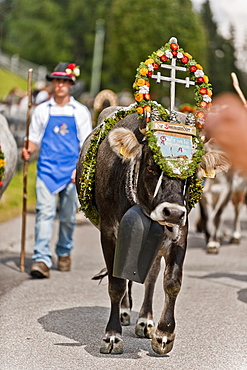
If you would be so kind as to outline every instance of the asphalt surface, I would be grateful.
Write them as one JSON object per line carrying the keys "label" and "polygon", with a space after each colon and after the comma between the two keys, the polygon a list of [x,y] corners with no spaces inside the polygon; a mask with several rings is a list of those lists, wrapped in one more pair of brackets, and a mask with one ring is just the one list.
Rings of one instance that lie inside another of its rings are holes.
{"label": "asphalt surface", "polygon": [[[88,369],[105,370],[125,369],[132,370],[144,369],[221,370],[247,370],[247,211],[243,209],[242,218],[243,237],[240,245],[232,245],[225,242],[221,248],[219,255],[206,255],[204,236],[195,231],[195,221],[198,209],[194,209],[190,217],[190,229],[187,254],[185,259],[183,285],[176,304],[176,337],[173,350],[165,356],[156,355],[151,348],[150,340],[135,338],[134,329],[143,294],[143,285],[135,283],[133,287],[133,305],[131,325],[123,328],[124,350],[123,355],[103,355],[99,353],[100,342],[109,314],[109,300],[107,292],[107,278],[100,285],[90,278],[104,267],[98,232],[86,219],[75,229],[75,246],[72,256],[72,269],[69,273],[56,271],[56,258],[50,279],[40,280],[30,278],[29,273],[33,243],[34,214],[27,214],[27,230],[25,272],[19,272],[19,262],[21,239],[21,218],[17,218],[0,225],[0,370]],[[155,290],[154,307],[154,318],[157,323],[162,310],[164,298],[161,273]],[[230,205],[225,213],[226,229],[229,233],[233,211]],[[57,221],[52,244],[54,249],[57,232]]]}

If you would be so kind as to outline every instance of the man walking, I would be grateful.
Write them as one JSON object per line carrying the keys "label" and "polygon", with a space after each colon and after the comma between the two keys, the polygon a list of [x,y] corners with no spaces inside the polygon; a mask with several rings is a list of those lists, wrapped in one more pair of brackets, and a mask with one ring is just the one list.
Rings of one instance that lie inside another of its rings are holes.
{"label": "man walking", "polygon": [[40,152],[37,165],[36,196],[37,200],[36,207],[35,236],[34,254],[32,258],[33,262],[30,273],[33,278],[49,278],[52,264],[52,255],[50,247],[50,241],[52,236],[54,219],[56,215],[56,209],[57,193],[59,197],[59,233],[55,251],[58,257],[58,270],[63,271],[69,271],[71,266],[71,258],[70,254],[73,248],[73,233],[76,221],[75,216],[78,205],[75,181],[76,164],[78,159],[79,151],[85,139],[92,130],[91,117],[89,110],[70,95],[70,88],[75,82],[76,78],[79,74],[79,68],[73,63],[59,63],[52,73],[46,76],[47,80],[52,82],[54,93],[52,98],[36,107],[33,113],[29,131],[29,140],[28,149],[23,148],[21,155],[24,160],[28,160],[38,147]]}

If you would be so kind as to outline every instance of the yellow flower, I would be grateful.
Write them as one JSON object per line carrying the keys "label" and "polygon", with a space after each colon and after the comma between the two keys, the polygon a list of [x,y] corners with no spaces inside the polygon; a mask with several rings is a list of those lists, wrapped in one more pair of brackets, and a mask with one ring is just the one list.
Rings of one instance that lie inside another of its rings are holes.
{"label": "yellow flower", "polygon": [[212,90],[208,89],[207,90],[207,94],[210,98],[211,97],[213,93],[212,94]]}
{"label": "yellow flower", "polygon": [[185,56],[186,56],[190,59],[192,59],[192,57],[189,53],[185,52],[184,55]]}
{"label": "yellow flower", "polygon": [[164,53],[162,50],[158,50],[157,52],[157,56],[160,57],[165,54]]}
{"label": "yellow flower", "polygon": [[6,164],[6,162],[2,159],[0,159],[0,167],[4,167]]}
{"label": "yellow flower", "polygon": [[209,81],[209,80],[208,76],[204,75],[203,78],[205,83],[207,84]]}
{"label": "yellow flower", "polygon": [[136,85],[137,83],[137,87],[138,85],[140,87],[145,85],[145,80],[141,78],[140,77],[137,81]]}
{"label": "yellow flower", "polygon": [[138,107],[137,109],[137,113],[140,114],[144,113],[143,112],[143,108],[142,107]]}
{"label": "yellow flower", "polygon": [[196,64],[196,67],[201,70],[203,70],[203,68],[200,64]]}
{"label": "yellow flower", "polygon": [[146,68],[142,68],[140,69],[140,73],[142,76],[146,76],[148,72],[148,69]]}
{"label": "yellow flower", "polygon": [[145,63],[146,65],[154,63],[154,59],[150,58],[146,60]]}

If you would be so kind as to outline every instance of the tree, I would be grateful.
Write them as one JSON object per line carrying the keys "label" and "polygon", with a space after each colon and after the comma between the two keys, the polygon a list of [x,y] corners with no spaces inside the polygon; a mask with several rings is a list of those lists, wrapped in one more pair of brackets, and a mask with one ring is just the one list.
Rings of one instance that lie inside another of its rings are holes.
{"label": "tree", "polygon": [[242,80],[243,77],[243,72],[239,70],[237,66],[236,59],[236,52],[234,44],[235,38],[235,34],[234,29],[231,25],[230,30],[230,35],[229,40],[219,34],[217,24],[213,19],[213,15],[211,9],[209,0],[206,0],[202,6],[201,13],[202,19],[204,23],[207,34],[208,43],[207,44],[207,61],[209,73],[210,80],[213,86],[214,96],[224,91],[234,91],[231,78],[231,72],[235,72]]}
{"label": "tree", "polygon": [[60,60],[70,60],[70,48],[72,44],[71,34],[68,31],[64,21],[65,15],[62,6],[51,0],[40,1],[34,0],[17,0],[13,2],[8,15],[7,30],[7,35],[3,44],[5,50],[13,54],[17,53],[24,58],[37,63],[46,65],[52,69]]}
{"label": "tree", "polygon": [[[137,0],[133,2],[132,0],[114,0],[110,9],[109,8],[106,24],[106,40],[103,79],[103,87],[109,86],[112,90],[127,88],[131,88],[135,76],[135,72],[140,62],[146,59],[148,55],[166,43],[173,36],[177,37],[179,43],[182,48],[190,53],[203,65],[206,59],[205,49],[206,45],[206,39],[204,35],[204,30],[200,20],[200,16],[193,11],[190,0],[173,0],[172,2],[168,0],[155,0],[144,5],[143,0]],[[179,90],[187,97],[188,93],[184,88]]]}

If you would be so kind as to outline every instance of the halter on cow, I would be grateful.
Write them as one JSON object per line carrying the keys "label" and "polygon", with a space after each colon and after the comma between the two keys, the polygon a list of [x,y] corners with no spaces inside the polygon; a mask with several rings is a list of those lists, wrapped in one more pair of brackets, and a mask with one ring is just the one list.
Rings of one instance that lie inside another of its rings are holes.
{"label": "halter on cow", "polygon": [[[160,355],[168,352],[173,348],[175,324],[174,313],[175,302],[182,283],[182,269],[187,245],[188,223],[188,213],[199,199],[202,188],[201,182],[197,177],[198,169],[205,174],[210,173],[222,165],[222,153],[216,152],[204,154],[200,133],[206,112],[210,105],[211,87],[202,69],[189,54],[180,49],[176,39],[172,38],[166,45],[155,52],[139,66],[134,84],[136,103],[127,108],[115,107],[106,108],[99,117],[99,125],[86,140],[83,146],[77,166],[77,188],[82,209],[87,217],[98,227],[101,233],[101,243],[108,273],[111,308],[110,316],[100,348],[101,353],[123,353],[122,329],[120,318],[120,305],[123,298],[126,306],[126,280],[120,276],[121,272],[114,270],[114,261],[119,255],[118,246],[121,233],[131,237],[127,240],[135,249],[135,243],[139,246],[144,241],[142,246],[156,249],[156,256],[153,256],[152,265],[145,280],[145,296],[136,327],[136,336],[152,338],[152,349]],[[175,95],[175,83],[179,82],[174,73],[179,67],[188,72],[191,78],[182,80],[187,88],[194,82],[198,110],[196,118],[182,116],[173,111]],[[152,307],[153,288],[158,274],[161,257],[165,258],[166,265],[164,276],[165,306],[156,330],[154,330]],[[167,80],[171,83],[171,108],[170,112],[157,103],[150,100],[149,89],[151,76],[158,81]],[[165,64],[171,71],[171,76],[165,78],[158,72],[156,76],[154,72]],[[156,224],[162,229],[162,236],[152,237]],[[133,222],[126,225],[123,221],[133,216]]]}

